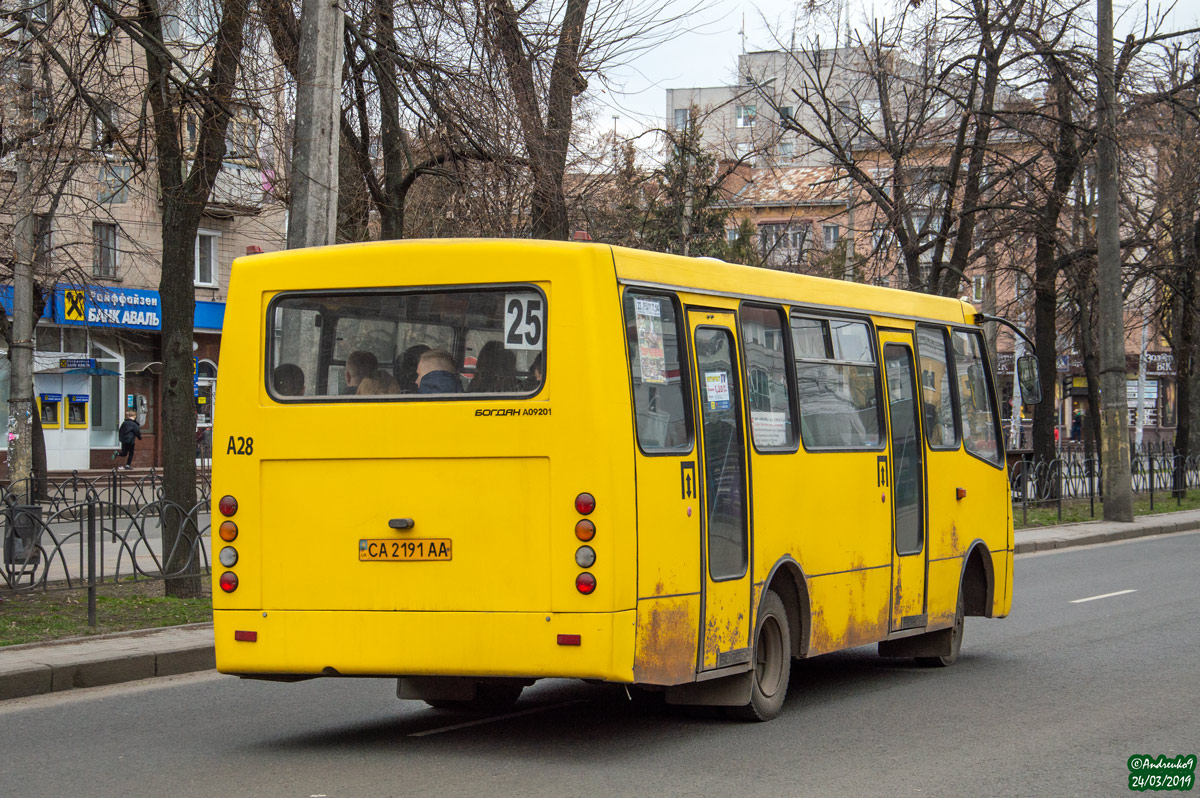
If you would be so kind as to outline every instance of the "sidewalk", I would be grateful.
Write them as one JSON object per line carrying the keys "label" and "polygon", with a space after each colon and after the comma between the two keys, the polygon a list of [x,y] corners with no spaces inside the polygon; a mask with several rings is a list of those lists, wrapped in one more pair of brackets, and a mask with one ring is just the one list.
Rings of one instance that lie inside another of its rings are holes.
{"label": "sidewalk", "polygon": [[[93,687],[160,676],[173,675],[212,669],[215,663],[211,623],[114,634],[106,636],[0,648],[0,700],[84,687]],[[1099,521],[1021,530],[1015,532],[1015,552],[1019,554],[1124,540],[1139,537],[1200,529],[1200,509],[1138,517],[1133,524]]]}

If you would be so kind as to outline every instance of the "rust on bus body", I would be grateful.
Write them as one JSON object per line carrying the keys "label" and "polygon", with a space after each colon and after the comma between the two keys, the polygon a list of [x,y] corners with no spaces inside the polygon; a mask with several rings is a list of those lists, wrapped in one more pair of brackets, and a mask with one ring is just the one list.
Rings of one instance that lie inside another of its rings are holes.
{"label": "rust on bus body", "polygon": [[697,629],[698,609],[695,604],[696,595],[639,600],[637,614],[637,633],[634,663],[634,680],[639,683],[665,685],[683,684],[694,680],[696,671]]}

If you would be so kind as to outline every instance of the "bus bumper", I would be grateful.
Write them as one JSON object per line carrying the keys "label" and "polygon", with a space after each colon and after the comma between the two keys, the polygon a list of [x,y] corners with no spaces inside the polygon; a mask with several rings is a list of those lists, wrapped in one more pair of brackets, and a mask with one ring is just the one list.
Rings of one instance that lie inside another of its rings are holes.
{"label": "bus bumper", "polygon": [[632,683],[636,612],[588,613],[309,611],[219,610],[213,612],[217,670],[240,675],[327,675],[390,677],[412,675],[585,678]]}

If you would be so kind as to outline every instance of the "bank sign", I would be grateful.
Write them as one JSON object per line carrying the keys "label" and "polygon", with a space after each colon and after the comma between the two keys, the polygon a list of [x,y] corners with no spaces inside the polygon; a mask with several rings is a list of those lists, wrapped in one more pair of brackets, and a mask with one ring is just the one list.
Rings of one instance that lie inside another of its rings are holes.
{"label": "bank sign", "polygon": [[160,297],[158,291],[119,288],[68,286],[61,285],[55,290],[54,317],[56,322],[66,325],[79,325],[152,331],[161,331]]}

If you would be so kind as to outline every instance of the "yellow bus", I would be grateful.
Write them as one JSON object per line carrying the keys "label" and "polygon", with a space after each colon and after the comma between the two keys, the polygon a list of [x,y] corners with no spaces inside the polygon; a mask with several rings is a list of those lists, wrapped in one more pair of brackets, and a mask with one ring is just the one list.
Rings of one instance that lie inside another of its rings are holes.
{"label": "yellow bus", "polygon": [[398,695],[442,706],[502,706],[539,677],[579,677],[665,691],[667,702],[727,706],[746,718],[769,719],[783,706],[792,660],[877,643],[881,654],[948,666],[959,656],[964,616],[1004,617],[1012,603],[1012,520],[996,396],[977,312],[964,301],[590,243],[440,240],[351,245],[257,255],[235,261],[225,320],[214,441],[214,624],[218,670],[243,677],[288,680],[325,676],[398,677]]}

